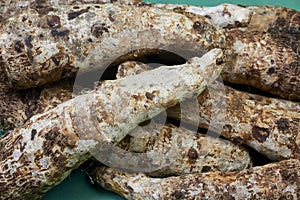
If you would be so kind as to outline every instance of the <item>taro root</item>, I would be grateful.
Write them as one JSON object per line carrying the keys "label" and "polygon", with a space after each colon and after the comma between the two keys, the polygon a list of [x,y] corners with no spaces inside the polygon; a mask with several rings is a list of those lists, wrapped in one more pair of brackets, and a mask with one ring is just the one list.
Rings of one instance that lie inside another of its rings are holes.
{"label": "taro root", "polygon": [[[72,90],[87,90],[88,88],[78,88],[74,84],[74,79],[64,79],[54,83],[50,83],[42,87],[28,89],[26,90],[16,91],[2,92],[0,96],[0,131],[6,132],[21,125],[22,125],[34,115],[43,113],[72,98],[76,95]],[[121,64],[118,68],[118,72],[115,78],[122,78],[126,76],[137,74],[144,71],[150,70],[150,67],[148,65],[140,63],[135,63],[134,61],[130,61]]]}
{"label": "taro root", "polygon": [[213,137],[193,131],[187,129],[183,127],[177,127],[168,123],[164,125],[155,123],[142,127],[140,126],[136,128],[122,141],[117,145],[128,152],[116,151],[116,154],[112,153],[106,158],[117,160],[118,162],[110,166],[132,172],[147,172],[147,174],[153,177],[164,177],[168,176],[213,171],[220,171],[224,172],[229,171],[236,171],[245,169],[253,165],[249,154],[246,149],[227,140]]}
{"label": "taro root", "polygon": [[[68,176],[72,170],[91,157],[90,151],[95,150],[104,142],[118,143],[126,134],[140,123],[183,100],[191,97],[194,93],[200,94],[208,84],[216,79],[222,69],[222,65],[216,65],[216,60],[222,59],[223,55],[221,49],[213,49],[200,58],[194,58],[185,64],[176,66],[162,67],[145,73],[112,81],[105,81],[96,89],[59,105],[53,109],[31,118],[22,126],[15,129],[0,140],[0,199],[38,199],[45,192]],[[154,98],[147,98],[147,93],[151,93]]]}
{"label": "taro root", "polygon": [[296,159],[282,161],[275,163],[234,172],[212,172],[184,175],[176,177],[160,178],[151,178],[146,175],[141,173],[137,174],[120,172],[116,170],[102,166],[96,168],[93,173],[94,181],[101,186],[118,194],[128,199],[140,200],[147,199],[185,199],[189,200],[196,199],[231,199],[240,200],[261,199],[265,200],[270,199],[274,200],[285,199],[292,199],[296,200],[299,196],[300,191],[300,161]]}
{"label": "taro root", "polygon": [[[146,153],[153,152],[160,156],[171,152],[176,155],[171,158],[176,160],[169,164],[165,168],[161,169],[148,173],[152,176],[166,176],[190,173],[194,173],[208,171],[232,171],[244,169],[251,166],[251,160],[249,154],[244,148],[234,145],[230,142],[225,140],[211,137],[182,128],[178,128],[170,124],[164,126],[155,124],[150,127],[134,129],[130,135],[136,133],[136,137],[128,136],[120,142],[119,146],[124,149],[131,152]],[[7,104],[2,108],[19,108],[19,110],[15,110],[10,114],[16,114],[11,118],[18,121],[18,125],[31,118],[26,114],[28,109],[32,108],[32,113],[37,114],[47,111],[72,98],[72,86],[71,81],[64,80],[57,83],[48,85],[37,92],[36,89],[30,90],[26,90],[27,94],[23,103],[20,98],[23,94],[19,94],[15,99],[19,101],[15,104],[11,104],[7,101],[2,101]],[[131,61],[132,62],[126,62],[120,65],[116,76],[118,79],[128,76],[138,74],[145,71],[150,70],[150,66],[145,64]],[[120,164],[124,169],[124,164],[128,167],[136,167],[132,162],[126,155],[132,156],[136,156],[129,153],[122,157],[117,158]],[[160,164],[158,158],[154,163]],[[6,109],[4,113],[8,114],[9,109]],[[168,151],[169,146],[174,147]],[[104,157],[112,157],[107,155]]]}
{"label": "taro root", "polygon": [[28,9],[4,22],[0,30],[1,72],[0,86],[1,90],[28,88],[59,80],[60,78],[75,76],[77,72],[80,74],[97,70],[95,73],[100,75],[104,69],[121,56],[133,51],[143,49],[161,49],[179,54],[183,52],[191,57],[200,57],[206,52],[217,47],[224,47],[225,38],[223,32],[217,28],[205,17],[197,16],[190,18],[184,15],[145,4],[141,6],[132,5],[124,6],[113,4],[86,4],[77,6],[59,5],[50,6],[43,14],[34,9]]}
{"label": "taro root", "polygon": [[[186,122],[202,128],[207,128],[211,125],[213,130],[215,124],[222,125],[221,135],[239,144],[245,144],[249,146],[273,160],[279,160],[291,158],[300,158],[300,139],[299,135],[300,127],[300,104],[284,100],[266,97],[239,91],[225,85],[225,91],[217,89],[217,83],[198,96],[199,113],[195,112],[195,107],[193,103],[182,103],[186,106],[182,108],[178,106],[168,110],[168,115],[172,118]],[[219,99],[223,99],[226,106],[225,111],[221,109],[211,109],[219,103]],[[185,109],[185,113],[180,111]],[[214,97],[210,97],[213,93]]]}
{"label": "taro root", "polygon": [[[269,158],[273,160],[279,160],[291,158],[300,158],[300,140],[298,133],[300,130],[300,103],[293,102],[279,99],[266,97],[236,90],[228,86],[220,87],[220,83],[215,83],[198,96],[198,105],[192,100],[188,100],[172,108],[167,111],[169,117],[206,129],[210,128],[214,131],[220,131],[220,134],[238,144],[244,144],[251,147]],[[150,66],[141,63],[131,62],[127,62],[120,66],[117,75],[129,75],[150,69]],[[224,108],[215,106],[224,103]],[[199,106],[198,111],[194,106]],[[219,126],[224,127],[220,130]]]}
{"label": "taro root", "polygon": [[200,7],[181,5],[156,5],[160,8],[170,10],[187,15],[187,16],[194,15],[204,16],[211,20],[215,25],[223,28],[226,36],[227,64],[223,71],[222,76],[223,80],[231,83],[242,84],[257,88],[290,100],[300,100],[300,42],[300,12],[298,11],[281,7],[269,6],[247,6],[249,7],[228,4],[224,4],[214,7]]}
{"label": "taro root", "polygon": [[[257,31],[231,30],[227,32],[227,40],[232,42],[227,45],[232,47],[232,51],[228,53],[233,56],[228,57],[226,68],[222,75],[223,80],[231,83],[248,85],[290,100],[300,100],[300,63],[299,44],[300,37],[294,40],[283,36],[280,38],[276,35],[270,32],[265,33]],[[300,27],[298,31],[300,36]],[[281,26],[278,23],[277,26]],[[298,17],[300,18],[300,13]]]}
{"label": "taro root", "polygon": [[0,96],[0,130],[5,131],[5,132],[11,130],[16,127],[22,125],[34,115],[47,111],[66,101],[71,99],[74,95],[72,94],[73,84],[73,80],[62,80],[55,83],[51,83],[43,87],[39,88],[35,88],[29,89],[22,91],[17,91],[2,92]]}
{"label": "taro root", "polygon": [[78,5],[91,3],[98,4],[111,3],[115,2],[123,4],[138,4],[143,2],[139,0],[16,0],[18,1],[12,0],[1,0],[0,3],[0,20],[3,20],[13,16],[16,14],[23,12],[24,10],[31,9],[35,9],[41,12],[45,12],[50,7],[54,5],[71,5],[75,6]]}
{"label": "taro root", "polygon": [[[151,5],[142,3],[143,6],[129,6],[122,8],[112,4],[100,5],[97,9],[89,5],[78,6],[77,12],[71,7],[58,8],[54,6],[43,15],[38,14],[33,10],[29,10],[19,15],[13,17],[13,21],[6,23],[2,31],[3,38],[9,37],[10,42],[4,42],[1,50],[6,56],[2,56],[3,66],[1,70],[1,89],[29,87],[57,80],[62,77],[73,76],[77,71],[86,72],[81,66],[89,66],[88,70],[104,68],[120,56],[136,50],[147,49],[141,53],[146,54],[156,48],[188,54],[188,52],[200,55],[206,50],[217,46],[221,46],[227,49],[227,67],[223,70],[222,78],[226,81],[231,83],[248,85],[291,100],[299,100],[300,92],[299,85],[299,35],[300,31],[299,12],[294,10],[280,7],[262,6],[258,7],[252,6],[247,7],[225,4],[215,7],[200,7],[180,5]],[[138,24],[132,14],[138,16],[145,12],[149,15],[143,18],[144,25]],[[219,32],[215,26],[222,28],[226,34],[226,42]],[[18,54],[18,66],[11,61],[14,54]],[[94,54],[98,49],[101,55],[111,55],[107,57],[99,57],[95,58]],[[125,19],[127,28],[122,29],[118,25]],[[118,17],[112,16],[111,11],[124,13]],[[214,22],[214,26],[200,17],[205,17]],[[39,15],[32,20],[21,21],[35,15]],[[75,13],[76,18],[67,18],[71,13]],[[10,27],[10,25],[18,26],[19,30]],[[156,19],[151,19],[150,15],[157,15]],[[16,69],[23,65],[21,73]],[[107,49],[103,50],[103,44],[107,44]],[[167,18],[169,22],[159,23]],[[39,68],[45,71],[37,73]],[[122,45],[115,45],[117,40]],[[46,59],[35,59],[42,56]],[[96,15],[102,11],[103,15]],[[81,23],[85,25],[78,28]],[[94,13],[97,17],[91,17]],[[155,38],[148,32],[152,32]],[[116,46],[121,49],[115,50]],[[66,13],[65,17],[60,15]],[[178,27],[172,29],[173,25]],[[43,68],[46,64],[47,70]],[[23,27],[24,31],[19,32]],[[91,22],[87,24],[85,20]],[[62,43],[57,43],[58,39]],[[127,33],[128,37],[124,39]],[[75,40],[80,42],[74,43]]]}
{"label": "taro root", "polygon": [[[289,158],[299,158],[299,138],[296,134],[299,132],[300,104],[295,102],[266,97],[239,91],[227,86],[222,90],[213,89],[213,85],[198,97],[198,113],[195,107],[194,101],[187,101],[181,104],[182,107],[177,106],[168,110],[169,117],[203,128],[208,128],[209,126],[213,129],[217,127],[211,126],[211,122],[215,122],[216,125],[222,126],[221,135],[239,144],[245,144],[253,148],[273,160],[279,160]],[[36,108],[32,113],[37,114],[47,110],[51,106],[57,105],[58,102],[62,102],[71,98],[71,87],[66,84],[53,87],[49,87],[42,90],[39,101],[37,101]],[[14,119],[17,124],[23,124],[25,120],[29,119],[25,114],[27,110],[24,108],[30,108],[33,103],[27,104],[13,104],[7,101],[2,101],[2,109],[7,112],[2,112],[2,116],[9,115],[14,115],[9,119]],[[117,74],[117,78],[128,76],[150,69],[150,66],[141,63],[131,62],[126,62],[120,66]],[[225,110],[217,109],[212,116],[211,112],[219,102],[221,98],[226,105]],[[219,118],[212,118],[219,115],[225,117]],[[49,99],[45,98],[47,96],[51,97]]]}

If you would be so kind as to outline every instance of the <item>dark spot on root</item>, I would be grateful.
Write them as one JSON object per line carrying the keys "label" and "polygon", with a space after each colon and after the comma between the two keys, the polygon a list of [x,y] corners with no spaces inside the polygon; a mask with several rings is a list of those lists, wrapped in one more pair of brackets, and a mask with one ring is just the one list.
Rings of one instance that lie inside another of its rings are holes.
{"label": "dark spot on root", "polygon": [[60,167],[65,166],[65,165],[67,158],[66,156],[61,155],[58,157],[53,157],[53,162],[52,162],[54,166],[59,166]]}
{"label": "dark spot on root", "polygon": [[33,58],[34,60],[33,55],[33,54],[31,50],[29,49],[28,48],[27,55],[28,59],[31,64],[33,63]]}
{"label": "dark spot on root", "polygon": [[55,15],[51,15],[46,17],[47,25],[51,28],[60,28],[61,26],[60,17]]}
{"label": "dark spot on root", "polygon": [[31,43],[33,39],[32,36],[29,36],[28,38],[24,40],[25,45],[29,48],[31,48],[29,49],[33,48],[33,45]]}
{"label": "dark spot on root", "polygon": [[72,20],[76,18],[82,14],[86,13],[87,11],[88,13],[89,8],[88,6],[88,8],[73,12],[69,13],[68,14],[68,20]]}
{"label": "dark spot on root", "polygon": [[20,144],[20,150],[22,153],[25,148],[27,144],[28,143],[22,143],[24,144]]}
{"label": "dark spot on root", "polygon": [[22,52],[24,48],[24,44],[20,41],[16,41],[18,42],[15,42],[14,46],[14,50],[18,53],[21,53]]}
{"label": "dark spot on root", "polygon": [[266,73],[271,76],[271,75],[275,73],[275,68],[274,67],[270,67]]}
{"label": "dark spot on root", "polygon": [[180,14],[185,13],[185,10],[181,7],[176,7],[172,10],[177,13],[182,13]]}
{"label": "dark spot on root", "polygon": [[109,14],[108,17],[111,22],[114,22],[115,20],[112,16],[112,14]]}
{"label": "dark spot on root", "polygon": [[32,129],[31,134],[31,140],[34,140],[35,135],[37,134],[37,130],[36,129]]}
{"label": "dark spot on root", "polygon": [[242,23],[240,21],[236,21],[234,22],[236,27],[242,27]]}
{"label": "dark spot on root", "polygon": [[250,79],[252,75],[253,74],[249,71],[248,70],[245,74],[246,79]]}
{"label": "dark spot on root", "polygon": [[300,51],[299,46],[297,42],[291,42],[291,47],[294,53],[295,52],[296,54],[300,54]]}
{"label": "dark spot on root", "polygon": [[194,148],[190,148],[188,152],[188,156],[190,160],[191,159],[194,160],[198,158],[198,154],[196,150]]}
{"label": "dark spot on root", "polygon": [[124,184],[126,185],[124,185],[129,192],[132,193],[134,192],[133,188],[126,183]]}
{"label": "dark spot on root", "polygon": [[71,32],[68,30],[61,31],[53,30],[52,29],[51,34],[53,37],[59,36],[57,37],[62,37],[66,36]]}
{"label": "dark spot on root", "polygon": [[200,171],[203,172],[210,172],[212,170],[210,166],[203,166],[202,170]]}
{"label": "dark spot on root", "polygon": [[203,23],[199,21],[197,21],[193,24],[193,28],[197,33],[202,34],[205,32],[205,28]]}
{"label": "dark spot on root", "polygon": [[297,81],[297,78],[294,77],[290,79],[290,82],[293,83]]}
{"label": "dark spot on root", "polygon": [[287,181],[291,183],[293,182],[296,183],[298,178],[295,173],[296,172],[291,172],[291,171],[287,169],[283,169],[281,173],[282,173],[282,178]]}
{"label": "dark spot on root", "polygon": [[101,37],[104,33],[105,32],[109,32],[108,28],[105,23],[101,23],[103,24],[94,24],[91,29],[91,32],[93,36],[97,38],[101,38]]}
{"label": "dark spot on root", "polygon": [[51,141],[52,141],[56,139],[58,137],[59,133],[57,128],[55,128],[51,130],[47,133],[46,132],[45,139]]}
{"label": "dark spot on root", "polygon": [[34,103],[33,105],[25,109],[25,113],[27,120],[26,118],[25,122],[31,118],[34,114],[35,109],[36,111],[36,106]]}
{"label": "dark spot on root", "polygon": [[223,59],[221,58],[217,58],[216,60],[216,64],[219,65],[221,65],[223,63]]}
{"label": "dark spot on root", "polygon": [[252,131],[252,135],[257,141],[261,143],[265,142],[269,135],[269,130],[266,128],[255,126],[253,126]]}
{"label": "dark spot on root", "polygon": [[137,4],[137,7],[150,7],[153,5],[150,3],[145,2],[141,2]]}
{"label": "dark spot on root", "polygon": [[56,66],[57,66],[61,63],[60,62],[57,58],[53,56],[52,58],[51,56],[51,59]]}
{"label": "dark spot on root", "polygon": [[208,19],[212,19],[210,15],[205,15],[204,17]]}
{"label": "dark spot on root", "polygon": [[232,143],[239,145],[243,144],[244,141],[243,140],[241,137],[234,137],[232,141],[234,142]]}
{"label": "dark spot on root", "polygon": [[148,100],[153,100],[155,96],[153,93],[148,92],[147,91],[145,95]]}
{"label": "dark spot on root", "polygon": [[183,192],[178,190],[177,190],[171,195],[175,198],[173,199],[183,199],[185,196]]}
{"label": "dark spot on root", "polygon": [[277,128],[282,131],[288,129],[289,127],[289,120],[285,118],[281,118],[275,123],[277,124]]}
{"label": "dark spot on root", "polygon": [[224,128],[226,128],[228,133],[231,133],[232,131],[232,126],[228,124],[224,126],[226,127]]}

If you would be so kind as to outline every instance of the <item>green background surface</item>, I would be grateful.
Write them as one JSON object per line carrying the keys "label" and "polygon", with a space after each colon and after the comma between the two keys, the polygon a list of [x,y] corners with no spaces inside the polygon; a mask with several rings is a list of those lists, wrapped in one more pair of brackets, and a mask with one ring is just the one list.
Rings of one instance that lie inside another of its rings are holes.
{"label": "green background surface", "polygon": [[[47,200],[101,200],[121,200],[122,198],[114,194],[104,190],[95,185],[91,184],[88,175],[82,170],[78,169],[71,174],[64,182],[54,188],[45,195],[44,199]],[[295,9],[300,11],[300,0],[238,0],[229,0],[225,1],[219,0],[210,0],[206,1],[200,0],[172,0],[148,0],[148,2],[157,3],[162,3],[185,4],[201,6],[214,6],[223,3],[229,3],[247,5],[274,5],[287,7]]]}

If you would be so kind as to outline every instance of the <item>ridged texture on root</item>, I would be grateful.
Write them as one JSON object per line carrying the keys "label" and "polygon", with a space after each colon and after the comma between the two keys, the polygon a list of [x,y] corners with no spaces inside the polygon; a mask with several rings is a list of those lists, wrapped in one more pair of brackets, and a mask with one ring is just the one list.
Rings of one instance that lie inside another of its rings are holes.
{"label": "ridged texture on root", "polygon": [[[34,116],[26,123],[0,139],[0,199],[38,199],[44,193],[67,177],[73,169],[91,157],[90,151],[97,146],[98,142],[118,142],[125,137],[128,132],[133,129],[140,123],[183,100],[191,97],[194,93],[200,94],[210,82],[215,80],[223,67],[215,61],[221,59],[223,55],[221,49],[214,49],[200,58],[195,58],[183,65],[159,68],[145,73],[141,76],[137,75],[116,80],[103,82],[97,89],[77,97],[39,115]],[[148,93],[151,93],[153,98],[149,98]]]}
{"label": "ridged texture on root", "polygon": [[127,199],[138,200],[170,199],[174,200],[181,199],[189,200],[196,199],[201,199],[248,200],[258,199],[263,200],[272,199],[276,200],[283,199],[287,199],[298,200],[300,193],[300,161],[296,159],[292,159],[244,170],[235,172],[212,172],[179,176],[160,179],[158,178],[150,178],[143,174],[133,174],[121,172],[102,166],[95,169],[93,176],[96,183],[107,189],[117,193]]}

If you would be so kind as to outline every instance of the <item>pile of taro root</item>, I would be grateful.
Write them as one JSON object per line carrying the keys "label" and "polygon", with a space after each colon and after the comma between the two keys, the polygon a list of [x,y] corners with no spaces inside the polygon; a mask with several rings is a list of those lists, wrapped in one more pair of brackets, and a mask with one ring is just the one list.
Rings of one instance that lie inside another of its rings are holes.
{"label": "pile of taro root", "polygon": [[0,129],[3,134],[0,138],[0,199],[41,199],[45,193],[68,177],[72,171],[84,163],[93,183],[129,199],[300,199],[300,12],[282,7],[268,6],[245,6],[225,4],[214,7],[201,7],[182,5],[153,4],[131,0],[108,1],[104,0],[58,1],[18,1],[2,0],[0,11]]}

